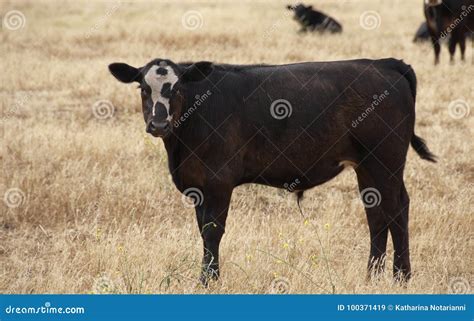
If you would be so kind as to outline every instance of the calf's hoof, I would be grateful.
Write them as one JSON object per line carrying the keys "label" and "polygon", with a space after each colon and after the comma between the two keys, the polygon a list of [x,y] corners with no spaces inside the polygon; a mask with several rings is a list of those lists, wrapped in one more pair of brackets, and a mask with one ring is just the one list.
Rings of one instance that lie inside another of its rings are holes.
{"label": "calf's hoof", "polygon": [[212,280],[213,281],[217,281],[219,277],[219,271],[214,269],[207,269],[202,271],[199,279],[201,284],[205,287],[207,288],[209,286],[209,282]]}
{"label": "calf's hoof", "polygon": [[400,283],[405,284],[409,281],[412,275],[411,270],[408,268],[404,268],[398,269],[400,268],[395,268],[393,274],[394,279],[395,281]]}

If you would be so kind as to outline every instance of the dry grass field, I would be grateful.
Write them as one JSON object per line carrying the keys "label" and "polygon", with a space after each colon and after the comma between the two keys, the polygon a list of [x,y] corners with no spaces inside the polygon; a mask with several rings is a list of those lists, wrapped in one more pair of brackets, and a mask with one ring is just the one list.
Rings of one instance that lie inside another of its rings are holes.
{"label": "dry grass field", "polygon": [[[341,35],[297,34],[298,27],[285,8],[288,1],[132,1],[112,2],[80,1],[0,1],[2,28],[0,33],[2,161],[0,235],[0,293],[272,293],[282,287],[292,293],[337,293],[428,293],[473,292],[473,194],[474,173],[473,118],[469,111],[474,102],[474,56],[471,41],[467,50],[465,63],[449,64],[447,48],[443,45],[440,65],[435,68],[430,44],[412,44],[412,37],[423,17],[421,1],[405,0],[325,0],[311,1],[315,7],[336,17],[345,27]],[[391,276],[392,248],[390,238],[386,272],[378,282],[365,280],[369,246],[369,234],[363,206],[358,194],[355,172],[347,170],[333,180],[306,193],[302,206],[308,218],[306,223],[299,213],[294,195],[284,191],[257,185],[241,186],[234,191],[225,235],[221,245],[222,278],[205,289],[198,282],[202,245],[193,209],[186,206],[170,179],[165,150],[161,140],[146,136],[139,95],[136,87],[120,84],[108,73],[107,64],[121,60],[139,67],[155,57],[184,61],[208,60],[217,62],[247,64],[395,57],[412,65],[418,76],[417,118],[416,131],[439,158],[437,165],[423,161],[410,148],[405,174],[407,188],[411,198],[410,237],[413,278],[405,287],[394,283]]]}

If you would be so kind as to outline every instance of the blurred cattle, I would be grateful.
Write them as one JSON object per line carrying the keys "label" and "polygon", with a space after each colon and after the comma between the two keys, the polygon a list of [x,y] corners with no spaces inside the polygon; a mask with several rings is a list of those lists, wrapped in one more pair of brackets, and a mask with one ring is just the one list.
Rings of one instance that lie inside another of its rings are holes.
{"label": "blurred cattle", "polygon": [[422,22],[424,23],[421,23],[414,37],[413,42],[423,42],[428,41],[430,40],[430,36],[428,28],[426,22]]}
{"label": "blurred cattle", "polygon": [[294,19],[300,23],[301,27],[300,32],[313,31],[336,33],[342,32],[342,25],[333,18],[319,11],[314,10],[312,6],[306,6],[303,4],[299,4],[295,6],[288,5],[286,9],[294,11]]}
{"label": "blurred cattle", "polygon": [[428,30],[433,44],[435,55],[435,64],[439,64],[439,57],[441,48],[440,43],[441,40],[450,37],[448,42],[451,62],[453,63],[456,45],[459,44],[461,52],[461,59],[465,60],[466,33],[474,31],[474,0],[425,0],[424,5],[424,11]]}
{"label": "blurred cattle", "polygon": [[[424,23],[421,23],[413,39],[413,42],[417,43],[426,42],[430,40],[431,39],[429,31],[426,22],[422,22]],[[465,34],[468,39],[474,40],[474,33],[473,31],[469,31]],[[444,40],[448,40],[446,39],[440,39],[440,41]],[[449,40],[450,36],[448,36]]]}

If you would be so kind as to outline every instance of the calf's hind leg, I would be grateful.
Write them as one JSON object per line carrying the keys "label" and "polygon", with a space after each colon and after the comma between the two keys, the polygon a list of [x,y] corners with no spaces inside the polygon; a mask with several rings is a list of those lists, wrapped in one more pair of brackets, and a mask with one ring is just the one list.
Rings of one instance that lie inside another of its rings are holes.
{"label": "calf's hind leg", "polygon": [[399,198],[398,203],[392,210],[390,213],[390,222],[389,227],[394,247],[394,258],[393,271],[395,279],[401,281],[407,281],[411,276],[411,269],[409,255],[409,238],[408,227],[409,205],[409,197],[403,181],[398,193]]}
{"label": "calf's hind leg", "polygon": [[[388,232],[388,226],[387,221],[382,210],[376,203],[370,204],[363,199],[370,235],[370,249],[367,278],[370,279],[372,276],[380,274],[384,270]],[[361,197],[371,198],[369,194],[373,191],[375,183],[368,170],[362,165],[356,168],[359,190]]]}
{"label": "calf's hind leg", "polygon": [[394,248],[394,256],[393,271],[395,279],[401,281],[405,281],[409,279],[411,275],[411,271],[409,253],[408,226],[409,198],[403,180],[403,166],[399,169],[390,170],[381,164],[376,160],[368,160],[362,164],[356,170],[359,183],[359,187],[366,210],[371,239],[371,251],[369,259],[369,273],[383,269],[383,259],[385,255],[387,236],[388,231],[390,231]]}

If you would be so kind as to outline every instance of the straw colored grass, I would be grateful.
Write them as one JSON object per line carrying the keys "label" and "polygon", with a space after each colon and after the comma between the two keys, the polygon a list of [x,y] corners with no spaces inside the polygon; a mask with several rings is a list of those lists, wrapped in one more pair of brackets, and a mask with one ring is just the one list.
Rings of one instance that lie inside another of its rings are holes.
{"label": "straw colored grass", "polygon": [[[470,285],[473,273],[473,114],[456,119],[450,115],[449,104],[462,99],[464,110],[473,104],[473,49],[469,41],[466,63],[449,64],[447,50],[443,45],[441,65],[434,68],[431,45],[411,43],[414,33],[423,18],[421,1],[404,0],[392,1],[320,1],[313,4],[336,18],[345,26],[342,35],[297,34],[298,27],[284,8],[287,2],[263,1],[169,1],[111,2],[1,1],[0,16],[11,10],[20,10],[26,18],[25,27],[15,31],[4,28],[0,31],[2,132],[2,165],[1,196],[20,188],[18,207],[3,205],[0,220],[0,293],[266,293],[274,291],[275,282],[281,282],[292,293],[326,293],[335,288],[336,293],[450,293],[450,282],[459,277]],[[139,95],[135,87],[120,84],[108,73],[107,64],[121,60],[139,67],[154,57],[183,61],[211,60],[216,62],[244,64],[396,57],[412,65],[419,79],[416,131],[439,157],[439,164],[424,162],[410,149],[405,175],[407,188],[411,198],[410,237],[413,278],[405,288],[394,284],[391,277],[392,250],[390,238],[386,272],[378,282],[367,282],[365,278],[369,247],[369,235],[363,206],[358,196],[355,172],[347,170],[333,180],[308,192],[302,204],[310,224],[305,224],[298,212],[294,195],[268,187],[253,185],[239,187],[234,192],[225,235],[221,247],[222,278],[205,289],[197,283],[202,246],[193,210],[184,206],[181,195],[171,182],[164,148],[161,141],[145,135]],[[116,109],[112,117],[101,121],[92,114],[92,105],[102,99],[110,100]],[[380,26],[373,30],[362,29],[359,19],[365,11],[376,11],[380,17]],[[202,18],[202,26],[195,30],[184,29],[181,18],[190,10],[197,10]]]}

